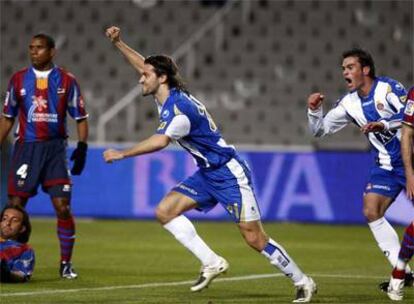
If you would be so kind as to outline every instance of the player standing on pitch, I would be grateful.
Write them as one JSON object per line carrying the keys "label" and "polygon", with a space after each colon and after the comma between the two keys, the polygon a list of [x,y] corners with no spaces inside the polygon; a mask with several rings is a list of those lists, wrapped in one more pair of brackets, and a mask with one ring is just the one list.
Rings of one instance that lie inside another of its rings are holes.
{"label": "player standing on pitch", "polygon": [[[412,201],[414,200],[414,181],[413,158],[414,123],[414,87],[412,87],[408,94],[408,98],[404,112],[401,141],[401,151],[404,165],[406,180],[406,193],[409,199]],[[405,270],[414,253],[414,220],[406,227],[399,253],[397,262],[392,272],[388,287],[387,293],[390,299],[397,301],[403,300],[403,288],[405,284]]]}
{"label": "player standing on pitch", "polygon": [[[371,169],[369,181],[366,186],[363,198],[363,213],[378,245],[393,267],[396,265],[400,248],[399,238],[395,230],[384,217],[385,212],[405,186],[405,180],[403,164],[400,151],[401,123],[406,95],[406,91],[400,83],[387,77],[376,77],[374,62],[370,54],[360,49],[353,49],[343,53],[342,70],[349,92],[337,102],[336,106],[324,116],[322,106],[324,96],[320,93],[313,93],[308,98],[308,117],[310,130],[315,137],[321,137],[335,133],[353,121],[368,138],[375,156],[375,163]],[[405,277],[407,285],[413,285],[413,275],[407,264]],[[381,283],[380,288],[387,290]]]}
{"label": "player standing on pitch", "polygon": [[227,145],[203,104],[188,93],[179,76],[177,66],[169,56],[157,55],[145,58],[127,45],[120,38],[120,28],[111,27],[106,30],[107,36],[142,76],[139,81],[142,86],[143,96],[153,95],[158,106],[160,121],[156,134],[129,149],[119,151],[110,149],[104,152],[104,160],[109,163],[127,158],[157,151],[167,147],[171,141],[175,141],[194,157],[199,169],[196,173],[177,185],[162,200],[156,208],[156,218],[176,239],[199,259],[202,265],[200,276],[191,288],[193,292],[206,288],[213,279],[228,269],[230,264],[223,258],[219,256],[200,238],[193,225],[182,213],[195,208],[206,212],[213,208],[218,202],[222,205],[237,224],[247,244],[267,258],[271,264],[275,266],[292,280],[297,290],[296,299],[292,302],[309,302],[316,291],[316,285],[312,279],[303,273],[282,246],[266,235],[260,220],[260,211],[256,201],[251,182],[251,174],[246,164],[239,156],[233,146]]}
{"label": "player standing on pitch", "polygon": [[29,48],[29,52],[32,66],[15,73],[10,80],[0,123],[0,147],[14,125],[14,118],[18,116],[19,124],[17,130],[17,137],[13,152],[8,180],[8,193],[11,205],[25,207],[29,198],[37,194],[37,189],[40,184],[43,190],[50,195],[57,217],[57,232],[60,244],[61,257],[60,262],[60,274],[62,278],[73,279],[78,277],[72,267],[71,260],[75,237],[75,223],[70,207],[72,182],[67,164],[66,149],[67,143],[66,116],[67,111],[77,122],[78,144],[71,157],[74,163],[71,173],[75,175],[80,175],[86,162],[88,130],[87,114],[80,89],[73,75],[54,65],[52,61],[56,53],[55,42],[50,36],[43,34],[33,36]]}

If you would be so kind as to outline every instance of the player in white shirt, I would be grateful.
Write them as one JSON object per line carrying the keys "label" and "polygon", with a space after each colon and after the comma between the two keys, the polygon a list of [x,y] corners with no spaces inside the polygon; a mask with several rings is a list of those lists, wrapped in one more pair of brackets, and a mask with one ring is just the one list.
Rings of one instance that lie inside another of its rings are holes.
{"label": "player in white shirt", "polygon": [[199,259],[202,265],[200,274],[190,291],[199,291],[207,287],[212,280],[229,268],[228,262],[217,254],[201,239],[193,225],[184,214],[187,210],[196,209],[207,212],[218,204],[222,205],[237,224],[247,244],[267,258],[269,262],[291,279],[297,291],[294,302],[298,303],[309,302],[316,291],[316,285],[312,279],[303,273],[281,245],[265,234],[260,218],[260,212],[253,189],[250,170],[232,146],[227,145],[203,104],[189,94],[179,79],[178,68],[170,57],[163,55],[150,56],[146,58],[126,45],[120,38],[120,28],[111,27],[106,30],[107,36],[141,75],[141,80],[143,96],[154,95],[159,109],[159,126],[156,134],[129,149],[119,151],[110,149],[104,152],[105,161],[109,163],[131,157],[154,152],[167,147],[170,142],[175,141],[192,155],[198,166],[198,171],[177,185],[161,200],[156,210],[157,219],[176,239]]}
{"label": "player in white shirt", "polygon": [[[315,137],[321,137],[335,133],[350,123],[354,123],[367,137],[371,145],[373,154],[375,157],[363,198],[363,213],[378,245],[393,267],[396,265],[400,248],[399,238],[395,230],[384,217],[385,212],[405,186],[405,179],[402,159],[400,151],[401,123],[407,93],[405,89],[399,82],[389,78],[376,76],[374,62],[370,54],[363,50],[356,48],[343,53],[342,62],[343,76],[350,92],[340,99],[335,106],[324,117],[322,105],[325,96],[321,93],[313,93],[308,98],[308,118],[310,130]],[[413,277],[410,269],[407,265],[406,272],[406,284],[413,284]],[[380,285],[380,288],[386,290],[385,286]]]}

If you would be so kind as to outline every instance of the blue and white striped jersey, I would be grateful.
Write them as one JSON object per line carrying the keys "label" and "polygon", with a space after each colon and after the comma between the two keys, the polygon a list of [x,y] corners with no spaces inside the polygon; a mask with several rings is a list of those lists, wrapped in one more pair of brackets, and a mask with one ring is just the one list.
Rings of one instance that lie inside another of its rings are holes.
{"label": "blue and white striped jersey", "polygon": [[177,141],[177,143],[190,153],[194,158],[199,168],[204,169],[212,169],[217,168],[225,164],[237,154],[234,147],[226,144],[213,120],[203,104],[191,95],[176,89],[171,89],[169,96],[162,107],[158,104],[159,116],[159,126],[157,130],[157,134],[164,134]]}
{"label": "blue and white striped jersey", "polygon": [[382,122],[385,127],[383,131],[379,132],[371,132],[366,135],[373,149],[379,167],[388,170],[392,170],[398,167],[402,167],[402,160],[400,150],[400,143],[401,133],[400,129],[403,116],[403,111],[407,93],[402,84],[392,79],[385,77],[377,77],[374,82],[371,90],[368,96],[364,97],[359,96],[357,91],[351,91],[338,101],[335,107],[324,116],[322,107],[314,111],[308,109],[308,118],[310,130],[314,136],[321,137],[337,132],[353,121],[359,128],[370,122]]}

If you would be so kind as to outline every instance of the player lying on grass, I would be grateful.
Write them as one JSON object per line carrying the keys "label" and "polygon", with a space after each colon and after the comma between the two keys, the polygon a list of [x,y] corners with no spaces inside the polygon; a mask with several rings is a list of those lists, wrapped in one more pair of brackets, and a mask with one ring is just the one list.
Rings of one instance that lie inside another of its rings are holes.
{"label": "player lying on grass", "polygon": [[17,206],[16,207],[8,206],[2,210],[0,217],[1,220],[0,225],[0,282],[25,282],[29,280],[33,272],[34,268],[35,258],[33,249],[27,243],[29,240],[31,232],[31,226],[28,214],[25,210]]}

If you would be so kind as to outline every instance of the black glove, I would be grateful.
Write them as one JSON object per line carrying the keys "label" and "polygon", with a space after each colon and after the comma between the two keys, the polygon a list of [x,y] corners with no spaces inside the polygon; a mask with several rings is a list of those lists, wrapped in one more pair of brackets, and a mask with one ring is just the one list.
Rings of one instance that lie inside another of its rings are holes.
{"label": "black glove", "polygon": [[78,141],[77,147],[73,152],[69,160],[74,161],[74,162],[73,166],[71,170],[72,175],[80,175],[84,168],[86,160],[87,151],[88,147],[87,143]]}

